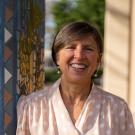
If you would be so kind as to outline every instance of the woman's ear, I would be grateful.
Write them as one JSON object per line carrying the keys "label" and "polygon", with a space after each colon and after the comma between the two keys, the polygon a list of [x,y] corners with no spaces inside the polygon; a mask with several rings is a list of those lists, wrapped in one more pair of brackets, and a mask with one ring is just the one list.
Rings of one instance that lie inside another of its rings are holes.
{"label": "woman's ear", "polygon": [[101,64],[102,62],[102,54],[100,52],[98,59],[98,63]]}
{"label": "woman's ear", "polygon": [[99,54],[99,57],[97,59],[97,69],[100,65],[101,67],[102,61],[102,54]]}

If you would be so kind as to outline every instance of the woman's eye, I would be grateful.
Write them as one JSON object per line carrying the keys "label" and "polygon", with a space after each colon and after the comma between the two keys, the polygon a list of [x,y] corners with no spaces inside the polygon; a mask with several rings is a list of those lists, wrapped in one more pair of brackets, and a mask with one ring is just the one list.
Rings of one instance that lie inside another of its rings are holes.
{"label": "woman's eye", "polygon": [[91,48],[85,48],[85,50],[89,51],[93,51],[93,49]]}

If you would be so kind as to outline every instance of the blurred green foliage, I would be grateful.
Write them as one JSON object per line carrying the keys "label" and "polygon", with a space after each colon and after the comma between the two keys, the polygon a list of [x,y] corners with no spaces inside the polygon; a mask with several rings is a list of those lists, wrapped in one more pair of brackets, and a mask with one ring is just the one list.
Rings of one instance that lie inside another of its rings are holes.
{"label": "blurred green foliage", "polygon": [[105,0],[61,0],[54,4],[54,5],[52,9],[52,13],[53,13],[56,25],[56,30],[57,30],[63,25],[70,22],[77,21],[87,21],[94,25],[98,28],[102,35],[103,37],[104,33],[104,22],[105,4]]}
{"label": "blurred green foliage", "polygon": [[56,81],[60,76],[61,75],[57,73],[57,69],[51,69],[49,70],[45,70],[45,83],[52,83]]}

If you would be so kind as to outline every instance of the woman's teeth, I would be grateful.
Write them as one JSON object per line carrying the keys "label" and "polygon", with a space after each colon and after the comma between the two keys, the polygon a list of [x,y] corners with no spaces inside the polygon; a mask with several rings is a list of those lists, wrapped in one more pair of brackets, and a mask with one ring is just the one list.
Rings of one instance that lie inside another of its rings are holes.
{"label": "woman's teeth", "polygon": [[74,63],[76,64],[71,64],[71,67],[78,69],[85,69],[87,66],[84,64],[78,64]]}

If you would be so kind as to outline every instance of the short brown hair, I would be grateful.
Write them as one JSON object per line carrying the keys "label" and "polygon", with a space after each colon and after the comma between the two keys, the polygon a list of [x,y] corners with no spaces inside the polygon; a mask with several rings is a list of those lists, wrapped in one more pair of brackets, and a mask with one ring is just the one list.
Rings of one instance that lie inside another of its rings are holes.
{"label": "short brown hair", "polygon": [[98,31],[95,27],[90,24],[86,22],[78,21],[80,22],[74,22],[66,25],[59,30],[54,39],[52,47],[52,57],[55,64],[57,65],[56,54],[68,43],[77,39],[79,39],[86,36],[92,36],[96,42],[97,44],[98,51],[101,55],[103,51],[103,46],[102,39],[99,32]]}

